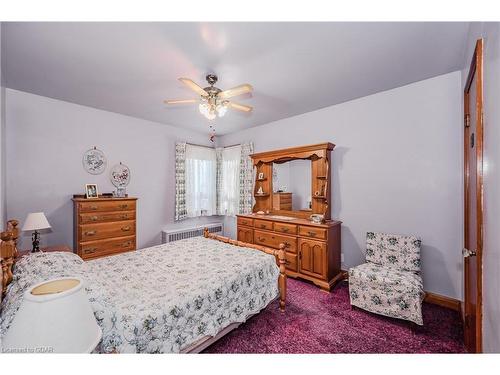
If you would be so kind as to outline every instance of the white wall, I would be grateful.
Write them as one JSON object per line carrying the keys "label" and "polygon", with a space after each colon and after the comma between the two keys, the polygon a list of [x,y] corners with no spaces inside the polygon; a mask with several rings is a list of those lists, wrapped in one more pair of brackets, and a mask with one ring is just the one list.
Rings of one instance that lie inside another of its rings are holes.
{"label": "white wall", "polygon": [[[173,222],[174,213],[175,163],[175,141],[189,141],[201,144],[209,144],[207,135],[109,112],[18,91],[6,89],[7,133],[7,217],[23,220],[29,212],[44,211],[53,229],[52,233],[42,236],[42,245],[72,244],[73,222],[72,195],[84,192],[84,183],[97,183],[100,192],[111,192],[114,188],[109,179],[109,168],[121,161],[131,169],[131,181],[127,189],[129,195],[139,198],[137,223],[139,248],[161,243],[161,228]],[[103,174],[96,176],[86,173],[82,165],[82,154],[94,145],[103,150],[108,159],[108,168]],[[217,220],[217,218],[202,218],[207,220],[183,221],[179,226]],[[30,248],[30,238],[25,235],[19,248]]]}
{"label": "white wall", "polygon": [[500,288],[500,231],[498,227],[500,220],[500,148],[498,144],[500,136],[500,23],[472,23],[468,34],[466,61],[462,76],[463,87],[467,77],[469,66],[477,39],[484,38],[484,110],[483,114],[484,120],[484,212],[483,270],[483,352],[500,352],[500,300],[498,292]]}
{"label": "white wall", "polygon": [[[228,135],[221,138],[221,143],[226,145],[244,141],[254,141],[256,152],[328,141],[337,145],[333,153],[332,216],[343,221],[342,238],[342,251],[345,257],[344,269],[364,261],[366,232],[371,230],[405,234],[416,234],[424,240],[422,250],[424,286],[426,290],[456,298],[462,298],[461,268],[462,230],[462,169],[461,76],[459,71],[399,88]],[[226,220],[228,235],[235,236],[233,217]]]}

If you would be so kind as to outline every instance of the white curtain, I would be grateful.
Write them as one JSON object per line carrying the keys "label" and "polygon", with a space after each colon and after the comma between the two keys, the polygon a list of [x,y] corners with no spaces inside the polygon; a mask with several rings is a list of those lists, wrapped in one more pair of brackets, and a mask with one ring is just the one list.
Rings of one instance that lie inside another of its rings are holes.
{"label": "white curtain", "polygon": [[239,213],[244,214],[251,213],[254,203],[253,192],[254,184],[253,182],[255,177],[254,172],[253,164],[252,160],[250,156],[253,152],[253,143],[251,142],[240,144],[241,150],[240,168],[239,179]]}
{"label": "white curtain", "polygon": [[186,209],[188,217],[209,216],[216,214],[216,154],[213,148],[202,147],[186,144],[186,170],[185,174],[186,200]]}
{"label": "white curtain", "polygon": [[219,150],[221,157],[220,165],[220,176],[219,199],[218,214],[221,215],[226,215],[233,216],[239,213],[240,187],[240,169],[241,149],[241,145],[230,147]]}

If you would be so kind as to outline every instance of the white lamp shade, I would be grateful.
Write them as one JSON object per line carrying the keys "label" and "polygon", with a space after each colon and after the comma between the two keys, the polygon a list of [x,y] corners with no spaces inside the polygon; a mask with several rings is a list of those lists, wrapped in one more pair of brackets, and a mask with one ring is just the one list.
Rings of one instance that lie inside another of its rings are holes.
{"label": "white lamp shade", "polygon": [[10,327],[3,338],[2,349],[4,353],[23,352],[86,353],[90,353],[100,341],[102,336],[101,330],[97,324],[86,293],[83,287],[83,281],[76,277],[65,277],[42,282],[30,287],[25,293],[20,307]]}
{"label": "white lamp shade", "polygon": [[39,212],[35,213],[30,213],[27,217],[24,223],[22,230],[25,231],[31,231],[44,229],[51,228],[51,227],[48,221],[43,212]]}

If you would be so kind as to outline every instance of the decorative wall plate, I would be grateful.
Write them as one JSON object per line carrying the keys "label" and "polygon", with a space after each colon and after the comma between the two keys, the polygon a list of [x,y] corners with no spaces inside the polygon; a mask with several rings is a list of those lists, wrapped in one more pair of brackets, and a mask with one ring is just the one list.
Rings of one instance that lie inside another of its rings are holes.
{"label": "decorative wall plate", "polygon": [[110,176],[111,181],[114,186],[118,188],[121,187],[125,187],[129,184],[130,180],[130,171],[128,167],[120,162],[120,163],[116,165],[111,169]]}
{"label": "decorative wall plate", "polygon": [[84,153],[82,163],[83,161],[83,166],[86,171],[91,174],[96,175],[103,173],[106,168],[107,160],[103,152],[95,147],[88,150]]}

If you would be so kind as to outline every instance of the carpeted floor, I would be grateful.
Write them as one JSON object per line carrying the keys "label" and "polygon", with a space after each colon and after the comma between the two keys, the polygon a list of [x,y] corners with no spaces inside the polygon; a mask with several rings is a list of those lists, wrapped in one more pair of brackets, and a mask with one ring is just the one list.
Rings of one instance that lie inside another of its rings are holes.
{"label": "carpeted floor", "polygon": [[204,351],[207,353],[464,353],[462,330],[459,314],[451,310],[424,303],[424,325],[412,331],[408,323],[372,314],[359,309],[350,310],[347,282],[340,282],[329,295],[310,284],[288,278],[287,308],[285,313],[281,313],[276,302]]}

